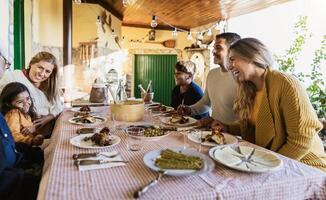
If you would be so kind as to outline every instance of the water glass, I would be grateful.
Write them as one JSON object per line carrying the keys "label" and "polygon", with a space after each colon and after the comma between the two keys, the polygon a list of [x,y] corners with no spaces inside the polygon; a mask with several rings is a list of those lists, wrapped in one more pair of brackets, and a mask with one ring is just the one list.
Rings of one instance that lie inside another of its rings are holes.
{"label": "water glass", "polygon": [[143,147],[143,141],[144,133],[145,129],[141,127],[128,127],[127,129],[126,127],[127,139],[127,146],[128,150],[133,151],[138,151],[142,149]]}
{"label": "water glass", "polygon": [[117,129],[116,115],[114,113],[110,113],[110,116],[109,116],[111,123],[110,121],[109,127],[111,131],[115,132]]}
{"label": "water glass", "polygon": [[145,118],[148,123],[153,124],[153,114],[151,109],[146,109],[145,112]]}
{"label": "water glass", "polygon": [[[202,148],[202,132],[203,131],[199,130],[193,129],[195,130],[191,130],[188,134],[190,135],[187,135],[188,148],[191,148],[197,150],[199,152],[201,152]],[[191,138],[192,140],[188,139]]]}

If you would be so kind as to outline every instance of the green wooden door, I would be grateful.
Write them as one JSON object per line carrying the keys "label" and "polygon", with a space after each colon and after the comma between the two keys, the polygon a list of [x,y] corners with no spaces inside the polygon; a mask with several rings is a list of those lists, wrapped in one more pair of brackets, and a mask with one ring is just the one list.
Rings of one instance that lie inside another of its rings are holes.
{"label": "green wooden door", "polygon": [[171,92],[175,85],[174,74],[174,68],[177,61],[177,55],[135,55],[135,72],[134,93],[136,98],[140,98],[140,91],[137,84],[142,84],[145,89],[150,80],[152,80],[152,86],[154,93],[154,101],[159,102],[166,105],[170,105],[171,101]]}

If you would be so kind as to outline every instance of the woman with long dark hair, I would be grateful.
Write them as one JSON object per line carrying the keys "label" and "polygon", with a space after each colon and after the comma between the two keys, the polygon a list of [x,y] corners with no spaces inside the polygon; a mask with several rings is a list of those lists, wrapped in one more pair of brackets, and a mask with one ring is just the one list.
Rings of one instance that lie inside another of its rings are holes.
{"label": "woman with long dark hair", "polygon": [[37,146],[43,144],[44,136],[36,131],[36,128],[32,120],[36,119],[37,115],[36,115],[34,106],[29,93],[28,88],[24,85],[20,83],[16,82],[12,82],[5,86],[1,93],[0,98],[0,108],[3,115],[4,115],[8,125],[14,138],[15,142],[21,142]]}

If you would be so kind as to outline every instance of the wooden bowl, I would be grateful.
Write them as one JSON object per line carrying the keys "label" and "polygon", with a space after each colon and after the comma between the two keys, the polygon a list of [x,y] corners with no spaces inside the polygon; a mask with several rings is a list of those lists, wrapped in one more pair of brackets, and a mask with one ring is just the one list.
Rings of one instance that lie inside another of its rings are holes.
{"label": "wooden bowl", "polygon": [[122,101],[115,103],[117,104],[112,104],[110,105],[111,111],[115,119],[115,120],[120,121],[134,122],[143,120],[144,114],[144,103],[143,101],[135,100],[125,100],[127,101]]}

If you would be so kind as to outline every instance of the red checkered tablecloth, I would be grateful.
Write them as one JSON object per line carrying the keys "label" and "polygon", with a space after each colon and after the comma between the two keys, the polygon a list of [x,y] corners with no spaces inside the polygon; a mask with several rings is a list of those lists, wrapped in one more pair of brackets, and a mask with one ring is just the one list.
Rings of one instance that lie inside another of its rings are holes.
{"label": "red checkered tablecloth", "polygon": [[[125,166],[105,169],[86,171],[81,172],[73,165],[72,156],[75,153],[90,152],[95,152],[96,150],[81,149],[73,146],[69,143],[70,138],[76,136],[76,130],[82,126],[70,124],[68,121],[73,116],[73,112],[66,109],[57,121],[49,146],[45,150],[46,159],[38,197],[39,200],[69,200],[128,199],[132,199],[133,192],[146,184],[158,175],[146,167],[143,162],[143,157],[145,153],[153,150],[169,147],[183,147],[183,138],[182,134],[174,132],[160,141],[152,142],[145,142],[143,150],[136,152],[127,150],[125,134],[121,131],[115,132],[121,139],[120,144],[116,146],[105,149],[107,151],[114,150],[120,152],[122,157],[130,162]],[[296,161],[280,155],[284,163],[284,167],[280,171],[259,174],[253,173],[244,173],[227,168],[217,163],[213,172],[204,175],[196,176],[179,177],[163,176],[158,185],[150,189],[141,199],[260,199],[326,199],[326,173]],[[94,110],[103,116],[107,116],[108,111],[107,107],[98,107]],[[110,120],[100,126],[110,125]],[[244,145],[253,145],[246,142],[240,142]],[[206,148],[202,151],[207,154],[208,150]],[[127,126],[128,124],[121,123],[122,126]]]}

